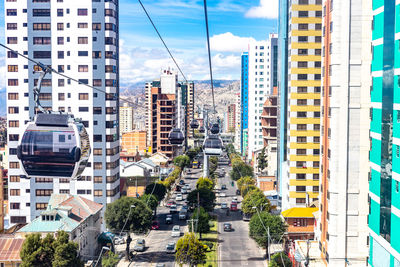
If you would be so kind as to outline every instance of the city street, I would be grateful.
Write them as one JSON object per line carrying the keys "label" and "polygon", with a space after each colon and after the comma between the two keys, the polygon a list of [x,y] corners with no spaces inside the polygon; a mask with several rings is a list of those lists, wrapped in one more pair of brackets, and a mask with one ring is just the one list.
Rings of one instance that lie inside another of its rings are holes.
{"label": "city street", "polygon": [[[179,220],[178,213],[172,214],[173,218],[173,224],[165,224],[166,215],[169,214],[169,207],[162,206],[157,208],[157,220],[160,224],[160,229],[150,231],[149,235],[145,238],[146,244],[146,248],[144,252],[134,252],[135,257],[130,264],[126,260],[121,260],[118,266],[150,267],[155,266],[159,263],[163,264],[167,267],[175,266],[174,262],[175,258],[175,254],[166,254],[166,245],[172,241],[177,243],[178,237],[171,237],[171,233],[173,225],[180,225],[182,234],[188,231],[187,222],[186,220]],[[202,174],[202,170],[192,170],[192,173],[188,175],[183,175],[185,184],[189,184],[192,191],[195,187],[196,181]],[[176,201],[178,210],[179,211],[187,196],[187,194],[183,194],[184,201]],[[175,200],[176,195],[175,193],[171,195],[170,200]],[[131,252],[135,244],[136,240],[133,240],[131,244]]]}
{"label": "city street", "polygon": [[[222,210],[218,205],[216,209],[217,214],[218,212],[219,224],[218,228],[220,244],[219,249],[219,267],[226,267],[238,266],[262,267],[267,266],[266,261],[264,258],[265,250],[261,250],[257,245],[255,241],[249,237],[248,222],[243,221],[240,211],[231,211],[228,217],[226,214],[226,210]],[[226,185],[227,190],[217,190],[221,193],[225,193],[226,197],[217,197],[217,205],[221,203],[227,203],[228,208],[234,196],[238,196],[238,200],[240,203],[242,199],[241,197],[236,195],[236,185],[232,187],[230,176],[229,178],[230,167],[226,166],[222,166],[226,171],[226,175],[222,178],[218,178],[218,188],[221,188],[222,184]],[[223,224],[226,222],[230,222],[234,231],[230,232],[224,232],[224,228]]]}

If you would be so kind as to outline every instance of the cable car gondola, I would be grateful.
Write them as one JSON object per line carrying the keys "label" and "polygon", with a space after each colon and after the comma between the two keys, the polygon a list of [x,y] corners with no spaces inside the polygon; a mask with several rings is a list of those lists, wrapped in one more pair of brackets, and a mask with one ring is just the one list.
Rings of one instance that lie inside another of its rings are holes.
{"label": "cable car gondola", "polygon": [[212,124],[212,125],[210,130],[212,134],[218,134],[219,132],[219,125],[216,123]]}
{"label": "cable car gondola", "polygon": [[196,120],[192,120],[190,124],[190,127],[193,129],[197,129],[199,126],[199,122]]}
{"label": "cable car gondola", "polygon": [[23,171],[27,177],[54,178],[61,178],[72,179],[81,175],[87,164],[90,154],[90,144],[89,137],[82,122],[76,121],[70,114],[63,114],[41,113],[36,116],[34,121],[28,122],[26,128],[17,148],[17,156],[20,161]]}
{"label": "cable car gondola", "polygon": [[184,141],[184,136],[182,132],[179,128],[173,128],[169,134],[168,137],[169,143],[172,145],[182,145]]}
{"label": "cable car gondola", "polygon": [[222,154],[222,150],[223,146],[222,140],[220,139],[218,135],[210,135],[209,137],[204,140],[203,147],[203,152],[208,156],[218,156]]}

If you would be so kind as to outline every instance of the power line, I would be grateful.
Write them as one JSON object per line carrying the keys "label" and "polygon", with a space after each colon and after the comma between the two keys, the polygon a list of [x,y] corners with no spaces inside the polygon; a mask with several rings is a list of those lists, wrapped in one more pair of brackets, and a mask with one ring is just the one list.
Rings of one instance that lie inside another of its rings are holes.
{"label": "power line", "polygon": [[[71,77],[65,74],[59,72],[54,69],[50,66],[44,64],[40,62],[30,58],[22,54],[17,51],[12,49],[4,44],[0,43],[0,46],[30,61],[41,67],[42,69],[46,69],[48,71],[52,73],[56,73],[56,74],[73,81],[79,84],[90,88],[103,93],[106,94],[110,94],[105,91],[96,87],[90,85],[85,83],[80,82],[79,80]],[[115,100],[119,99],[122,101],[135,105],[135,103],[131,101],[119,97],[116,99],[112,99]]]}
{"label": "power line", "polygon": [[208,19],[207,4],[206,0],[204,0],[204,6],[205,20],[206,28],[207,40],[208,56],[209,62],[210,80],[211,84],[212,96],[214,111],[214,115],[216,112],[215,100],[214,93],[213,79],[212,68],[212,64],[211,57],[210,44]]}
{"label": "power line", "polygon": [[186,83],[188,82],[180,67],[179,66],[174,57],[170,51],[168,47],[162,37],[154,23],[147,11],[143,4],[142,4],[141,0],[138,0],[138,1],[143,9],[152,25],[156,32],[170,56],[173,61],[181,74],[186,82]]}

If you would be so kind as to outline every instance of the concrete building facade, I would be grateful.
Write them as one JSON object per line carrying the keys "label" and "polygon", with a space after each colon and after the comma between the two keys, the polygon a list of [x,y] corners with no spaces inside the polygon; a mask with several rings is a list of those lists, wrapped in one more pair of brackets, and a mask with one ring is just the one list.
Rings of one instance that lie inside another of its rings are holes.
{"label": "concrete building facade", "polygon": [[372,4],[372,0],[355,0],[343,2],[332,2],[325,0],[323,4],[324,13],[323,22],[325,33],[323,41],[323,79],[321,133],[320,204],[319,226],[321,233],[317,235],[327,265],[340,266],[338,265],[365,266],[368,253],[368,186],[367,182],[369,169],[368,170],[369,132],[370,95],[371,83],[370,71],[371,59],[371,26],[372,12],[370,8]]}
{"label": "concrete building facade", "polygon": [[123,106],[119,108],[120,116],[120,135],[122,135],[125,133],[132,132],[134,129],[134,109],[127,104],[129,103],[124,103],[124,105]]}
{"label": "concrete building facade", "polygon": [[282,174],[283,183],[282,187],[287,187],[288,194],[282,197],[283,210],[298,206],[305,206],[309,203],[318,199],[319,185],[320,129],[321,56],[322,52],[322,0],[291,0],[288,7],[288,22],[290,26],[288,32],[289,41],[288,48],[288,80],[287,103],[287,172]]}
{"label": "concrete building facade", "polygon": [[241,92],[240,96],[241,100],[241,130],[240,141],[241,139],[240,150],[240,151],[243,157],[247,154],[247,133],[245,136],[245,132],[247,132],[248,126],[248,70],[248,52],[244,52],[241,56]]}
{"label": "concrete building facade", "polygon": [[[68,1],[43,0],[39,1],[5,1],[5,37],[8,46],[45,65],[50,65],[60,72],[79,80],[80,84],[55,74],[47,74],[43,81],[39,98],[44,108],[73,114],[76,118],[81,118],[89,135],[92,151],[88,165],[80,178],[76,180],[50,179],[23,179],[16,153],[17,142],[22,137],[25,123],[34,117],[36,110],[34,100],[33,89],[39,78],[40,67],[10,51],[6,53],[7,74],[7,112],[9,155],[9,215],[11,224],[29,222],[39,215],[53,193],[64,193],[77,194],[101,204],[111,203],[119,198],[119,131],[118,127],[119,65],[118,1]],[[106,92],[106,94],[83,85],[87,83]]]}

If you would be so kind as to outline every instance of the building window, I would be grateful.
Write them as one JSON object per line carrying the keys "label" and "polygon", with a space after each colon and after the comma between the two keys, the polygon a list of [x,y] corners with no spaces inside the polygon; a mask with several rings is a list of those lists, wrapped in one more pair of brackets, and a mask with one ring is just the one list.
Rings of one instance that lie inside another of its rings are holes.
{"label": "building window", "polygon": [[36,210],[46,210],[48,203],[36,203]]}
{"label": "building window", "polygon": [[88,72],[88,65],[78,65],[78,72]]}
{"label": "building window", "polygon": [[79,100],[89,100],[88,93],[79,93]]}
{"label": "building window", "polygon": [[306,203],[306,199],[304,198],[296,198],[296,204],[305,204]]}
{"label": "building window", "polygon": [[102,142],[102,135],[93,135],[93,142]]}
{"label": "building window", "polygon": [[10,195],[13,196],[20,196],[20,189],[10,189]]}
{"label": "building window", "polygon": [[33,57],[37,59],[50,59],[51,57],[51,51],[34,51],[33,53]]}
{"label": "building window", "polygon": [[17,16],[17,9],[7,9],[6,14],[7,12],[7,16]]}
{"label": "building window", "polygon": [[37,197],[38,196],[51,196],[52,192],[53,194],[53,189],[36,189],[35,193]]}
{"label": "building window", "polygon": [[17,23],[7,23],[7,30],[17,30]]}
{"label": "building window", "polygon": [[32,12],[32,16],[35,17],[50,17],[50,9],[33,9]]}
{"label": "building window", "polygon": [[88,23],[78,23],[78,28],[88,28]]}
{"label": "building window", "polygon": [[297,101],[297,105],[302,106],[308,105],[307,104],[307,99],[298,99]]}
{"label": "building window", "polygon": [[93,150],[93,154],[96,155],[100,155],[101,157],[102,153],[102,149],[100,148],[94,148]]}
{"label": "building window", "polygon": [[10,178],[10,182],[20,182],[20,176],[11,175],[9,178]]}
{"label": "building window", "polygon": [[102,183],[102,179],[103,181],[102,177],[103,176],[94,176],[94,183]]}
{"label": "building window", "polygon": [[78,44],[88,44],[88,37],[78,37]]}
{"label": "building window", "polygon": [[10,219],[11,223],[15,224],[19,223],[23,223],[24,225],[26,222],[26,217],[24,216],[10,216]]}
{"label": "building window", "polygon": [[313,186],[313,192],[319,192],[319,186]]}
{"label": "building window", "polygon": [[7,51],[7,57],[10,58],[18,58],[18,54],[16,52],[12,51]]}
{"label": "building window", "polygon": [[103,196],[103,191],[101,190],[94,190],[94,195],[95,197],[99,197]]}
{"label": "building window", "polygon": [[305,124],[297,124],[297,130],[303,131],[307,130],[307,125]]}
{"label": "building window", "polygon": [[306,149],[296,149],[296,154],[299,155],[306,155]]}
{"label": "building window", "polygon": [[299,15],[298,13],[299,17],[308,17],[308,11],[299,11]]}
{"label": "building window", "polygon": [[65,80],[63,79],[58,79],[58,86],[60,87],[64,87],[65,85]]}
{"label": "building window", "polygon": [[16,37],[7,37],[7,44],[17,44],[18,42],[18,38]]}
{"label": "building window", "polygon": [[20,209],[20,203],[10,203],[10,209]]}
{"label": "building window", "polygon": [[18,114],[19,112],[19,107],[8,107],[8,113],[11,114]]}
{"label": "building window", "polygon": [[298,29],[301,30],[308,30],[308,24],[298,24]]}
{"label": "building window", "polygon": [[9,137],[9,141],[18,141],[19,139],[19,135],[17,134],[10,134]]}
{"label": "building window", "polygon": [[17,120],[9,120],[9,125],[10,129],[11,127],[15,128],[19,127],[19,121]]}
{"label": "building window", "polygon": [[60,191],[60,194],[69,194],[70,192],[70,190],[68,189],[60,189],[59,193]]}
{"label": "building window", "polygon": [[88,56],[88,51],[78,51],[78,56]]}
{"label": "building window", "polygon": [[80,16],[87,16],[88,14],[88,9],[78,9],[77,11],[77,15]]}
{"label": "building window", "polygon": [[96,170],[101,170],[102,168],[102,162],[94,162],[93,168]]}
{"label": "building window", "polygon": [[64,43],[64,37],[58,37],[57,40],[57,44],[59,45],[63,45]]}
{"label": "building window", "polygon": [[101,23],[93,23],[92,26],[92,30],[99,31],[97,30],[101,30]]}
{"label": "building window", "polygon": [[51,24],[49,23],[33,23],[33,30],[36,31],[46,31],[51,30]]}
{"label": "building window", "polygon": [[306,143],[307,141],[307,137],[300,136],[298,137],[297,138],[297,142],[300,143]]}
{"label": "building window", "polygon": [[8,79],[8,86],[18,86],[18,79]]}

